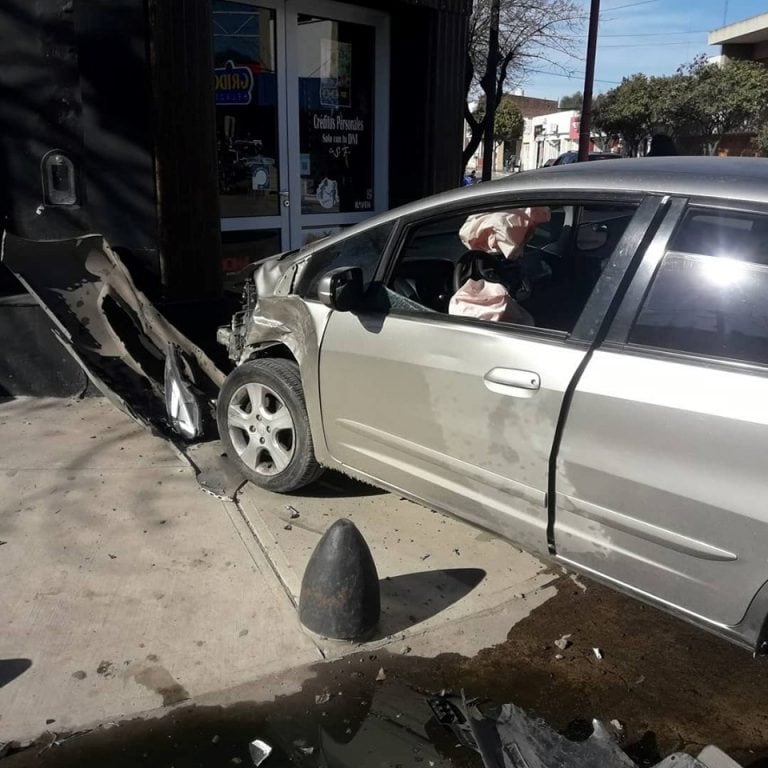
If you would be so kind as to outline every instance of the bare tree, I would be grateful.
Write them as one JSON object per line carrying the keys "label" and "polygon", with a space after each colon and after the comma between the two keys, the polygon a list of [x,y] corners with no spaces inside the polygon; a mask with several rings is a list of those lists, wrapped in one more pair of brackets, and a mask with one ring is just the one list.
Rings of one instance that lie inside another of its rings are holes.
{"label": "bare tree", "polygon": [[543,64],[551,66],[559,57],[574,56],[574,44],[579,52],[583,43],[576,35],[586,18],[582,7],[574,0],[500,0],[498,23],[498,52],[490,50],[493,0],[475,0],[471,18],[467,61],[465,117],[470,129],[470,137],[463,153],[463,162],[465,166],[480,144],[493,110],[483,110],[481,117],[474,115],[469,105],[483,95],[486,104],[499,105],[505,87],[522,78],[527,70]]}

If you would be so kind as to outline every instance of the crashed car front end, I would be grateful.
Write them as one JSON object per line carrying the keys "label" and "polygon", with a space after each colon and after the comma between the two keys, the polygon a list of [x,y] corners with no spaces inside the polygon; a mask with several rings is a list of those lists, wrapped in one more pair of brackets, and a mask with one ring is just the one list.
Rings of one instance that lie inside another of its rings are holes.
{"label": "crashed car front end", "polygon": [[[306,362],[310,353],[317,352],[318,342],[317,326],[311,310],[298,292],[302,277],[314,254],[314,250],[284,252],[253,266],[244,284],[242,298],[242,309],[234,314],[229,325],[220,327],[217,332],[217,341],[226,347],[229,359],[237,366],[271,347],[283,345],[301,366]],[[328,312],[324,310],[320,314],[325,318]]]}

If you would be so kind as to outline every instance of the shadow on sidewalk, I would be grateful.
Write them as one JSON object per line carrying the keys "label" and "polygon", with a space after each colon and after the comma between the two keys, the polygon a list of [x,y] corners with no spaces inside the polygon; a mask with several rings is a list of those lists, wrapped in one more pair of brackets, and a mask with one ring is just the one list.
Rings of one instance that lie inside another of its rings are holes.
{"label": "shadow on sidewalk", "polygon": [[295,497],[314,498],[330,498],[357,497],[381,495],[387,493],[386,491],[359,481],[334,470],[327,470],[319,480],[306,488],[293,493]]}
{"label": "shadow on sidewalk", "polygon": [[465,597],[480,584],[486,575],[486,571],[478,568],[454,568],[404,574],[380,580],[381,600],[381,619],[379,633],[383,637],[401,632],[438,614]]}
{"label": "shadow on sidewalk", "polygon": [[11,659],[0,659],[0,688],[11,682],[20,676],[32,666],[32,660],[24,658],[15,658]]}

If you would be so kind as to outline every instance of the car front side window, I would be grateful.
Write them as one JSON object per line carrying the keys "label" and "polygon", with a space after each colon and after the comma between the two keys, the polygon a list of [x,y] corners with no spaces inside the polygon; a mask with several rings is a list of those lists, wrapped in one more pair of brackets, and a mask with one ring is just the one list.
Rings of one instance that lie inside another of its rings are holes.
{"label": "car front side window", "polygon": [[411,227],[386,287],[391,311],[411,313],[440,313],[470,320],[491,321],[571,333],[595,286],[607,261],[627,227],[636,209],[634,204],[537,204],[463,213],[427,221]]}
{"label": "car front side window", "polygon": [[319,249],[311,256],[305,269],[301,276],[297,291],[301,295],[308,299],[316,299],[318,284],[323,275],[334,269],[344,267],[361,267],[364,282],[367,286],[372,280],[394,227],[394,221],[389,221],[382,224],[368,228],[363,231],[340,240],[334,244]]}

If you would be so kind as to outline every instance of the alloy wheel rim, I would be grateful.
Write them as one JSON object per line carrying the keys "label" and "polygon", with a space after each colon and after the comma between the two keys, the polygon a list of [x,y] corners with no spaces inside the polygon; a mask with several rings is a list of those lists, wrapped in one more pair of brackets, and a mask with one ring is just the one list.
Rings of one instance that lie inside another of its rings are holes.
{"label": "alloy wheel rim", "polygon": [[230,439],[240,459],[252,470],[266,476],[276,475],[285,470],[292,460],[295,450],[295,426],[290,412],[282,399],[267,385],[259,383],[249,383],[237,388],[229,403],[227,413],[227,426]]}

